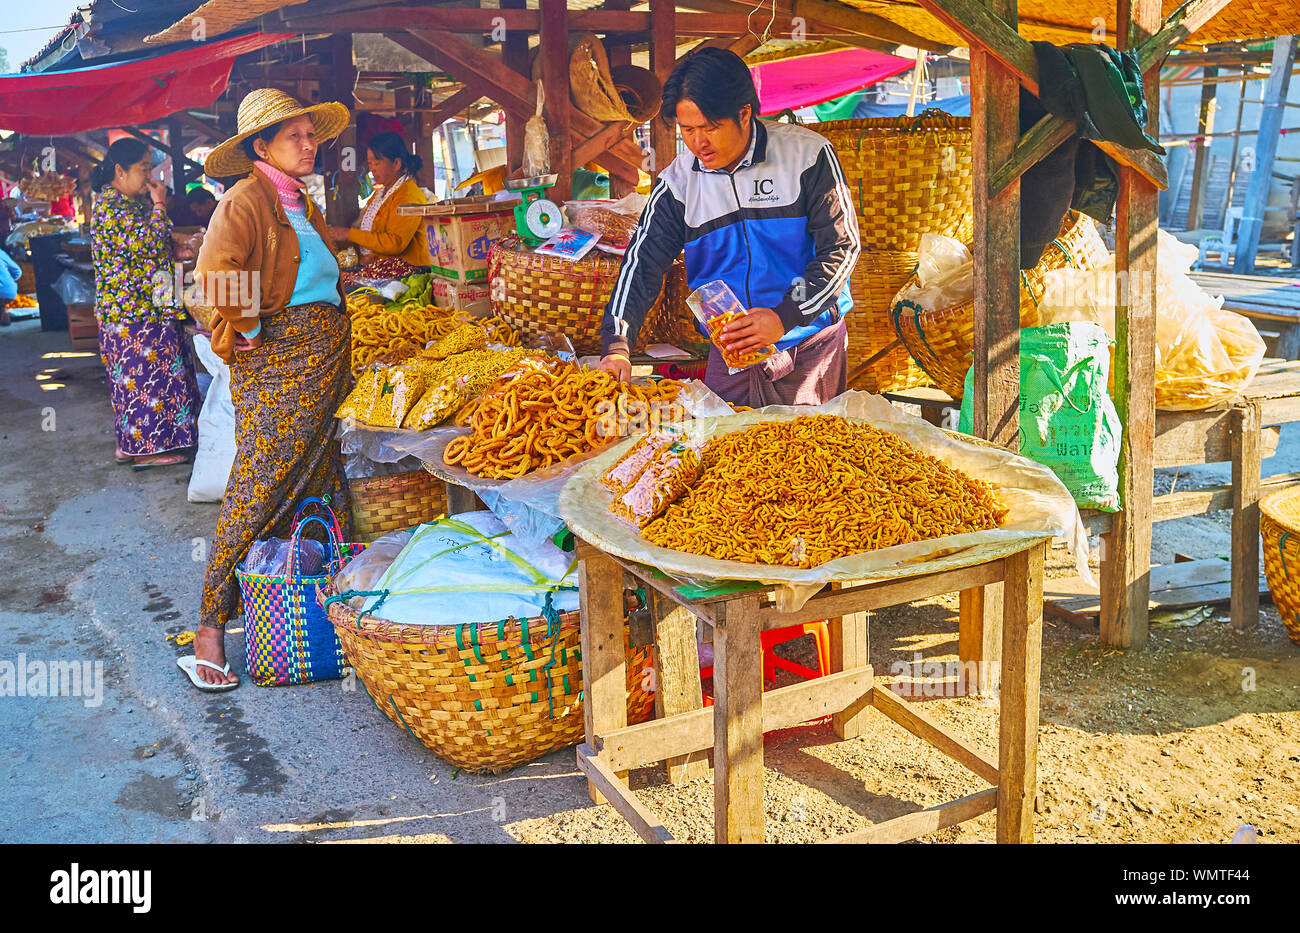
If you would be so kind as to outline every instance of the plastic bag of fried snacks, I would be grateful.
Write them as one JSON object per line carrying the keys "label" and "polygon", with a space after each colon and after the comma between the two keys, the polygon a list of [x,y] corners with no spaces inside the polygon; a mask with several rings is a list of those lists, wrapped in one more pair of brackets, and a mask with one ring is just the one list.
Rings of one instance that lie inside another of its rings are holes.
{"label": "plastic bag of fried snacks", "polygon": [[687,303],[698,321],[707,327],[710,340],[719,351],[731,374],[735,374],[772,356],[776,351],[774,344],[743,354],[736,354],[724,347],[719,338],[723,328],[733,321],[744,317],[748,312],[728,285],[723,280],[715,280],[700,286],[688,296]]}
{"label": "plastic bag of fried snacks", "polygon": [[640,529],[646,526],[697,481],[702,471],[701,449],[682,442],[673,442],[658,450],[630,486],[611,503],[610,512]]}
{"label": "plastic bag of fried snacks", "polygon": [[623,456],[600,477],[599,482],[617,495],[621,494],[631,486],[658,452],[674,440],[674,435],[660,430],[651,432],[636,442],[627,453]]}

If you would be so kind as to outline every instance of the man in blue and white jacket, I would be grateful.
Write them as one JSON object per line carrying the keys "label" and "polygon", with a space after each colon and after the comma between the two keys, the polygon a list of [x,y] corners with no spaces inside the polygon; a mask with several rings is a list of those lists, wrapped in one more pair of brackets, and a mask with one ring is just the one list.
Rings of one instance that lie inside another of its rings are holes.
{"label": "man in blue and white jacket", "polygon": [[630,375],[629,351],[673,261],[684,250],[688,283],[692,289],[715,280],[725,281],[750,312],[722,330],[719,340],[738,355],[775,344],[778,354],[737,374],[731,374],[716,348],[712,348],[704,381],[733,405],[818,404],[845,390],[847,334],[843,316],[852,306],[847,283],[860,250],[856,216],[841,166],[829,141],[804,127],[758,121],[759,102],[748,67],[731,51],[707,47],[680,61],[665,84],[660,118],[679,127],[687,150],[658,175],[603,317],[601,366],[625,381]]}

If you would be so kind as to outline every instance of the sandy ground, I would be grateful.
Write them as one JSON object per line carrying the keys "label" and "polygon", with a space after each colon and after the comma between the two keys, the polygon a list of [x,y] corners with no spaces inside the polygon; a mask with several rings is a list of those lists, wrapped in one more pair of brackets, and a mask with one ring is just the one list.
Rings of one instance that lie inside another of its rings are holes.
{"label": "sandy ground", "polygon": [[[100,698],[0,696],[0,841],[610,842],[636,838],[609,807],[592,807],[569,749],[497,777],[459,774],[379,715],[364,694],[331,684],[268,691],[248,685],[219,698],[201,697],[184,684],[164,635],[193,627],[202,580],[201,547],[215,526],[216,506],[186,504],[184,468],[135,473],[112,464],[111,416],[101,369],[93,358],[61,356],[67,337],[23,322],[0,332],[0,538],[10,572],[0,580],[0,662],[32,657],[103,664]],[[1060,623],[1046,626],[1043,648],[1038,840],[1050,842],[1223,842],[1245,821],[1259,828],[1261,842],[1300,842],[1300,653],[1267,603],[1256,628],[1240,634],[1213,620],[1189,629],[1155,629],[1148,650],[1123,652],[1100,647],[1094,635]],[[825,723],[769,734],[765,744],[768,838],[783,842],[819,840],[978,790],[979,779],[870,710],[866,736],[840,744]],[[913,664],[956,663],[956,596],[876,612],[871,619],[871,660],[881,680],[915,693]],[[680,839],[707,842],[712,832],[711,784],[665,785],[661,768],[633,773],[633,786]],[[926,711],[996,757],[997,697],[921,696]],[[1171,560],[1174,549],[1200,557],[1227,553],[1225,515],[1157,525],[1156,560]],[[988,815],[921,840],[991,842],[994,817]],[[1264,472],[1294,471],[1300,438],[1284,431],[1283,448]],[[1182,472],[1178,487],[1222,481],[1223,466]],[[787,646],[796,660],[812,661],[807,639]],[[229,637],[232,663],[243,670],[241,638]],[[1053,552],[1051,574],[1065,573],[1063,552]],[[58,427],[42,430],[51,409]]]}

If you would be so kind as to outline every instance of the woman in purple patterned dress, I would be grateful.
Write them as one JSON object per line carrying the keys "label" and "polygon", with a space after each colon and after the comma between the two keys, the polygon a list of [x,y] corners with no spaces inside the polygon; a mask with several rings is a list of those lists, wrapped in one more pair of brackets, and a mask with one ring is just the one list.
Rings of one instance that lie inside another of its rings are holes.
{"label": "woman in purple patterned dress", "polygon": [[[171,224],[166,211],[164,186],[150,177],[152,165],[147,146],[133,138],[115,141],[91,178],[97,195],[92,212],[92,256],[96,282],[96,311],[101,355],[106,369],[115,416],[116,458],[119,463],[132,462],[137,470],[187,462],[189,449],[196,445],[199,398],[192,364],[182,328],[183,308],[172,287]],[[147,193],[152,209],[139,197]]]}

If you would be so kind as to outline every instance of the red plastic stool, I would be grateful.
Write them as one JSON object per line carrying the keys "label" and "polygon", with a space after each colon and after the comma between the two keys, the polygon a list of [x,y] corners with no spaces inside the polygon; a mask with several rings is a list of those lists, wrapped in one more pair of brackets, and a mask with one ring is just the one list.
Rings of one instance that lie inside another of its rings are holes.
{"label": "red plastic stool", "polygon": [[[763,655],[763,676],[765,681],[775,681],[775,670],[780,668],[810,680],[830,673],[830,642],[828,629],[825,619],[762,632],[760,636]],[[807,634],[812,634],[815,642],[818,670],[811,669],[776,655],[773,649],[777,645],[802,637]],[[701,680],[712,679],[713,666],[709,665],[700,669]],[[704,706],[713,705],[711,693],[704,692]]]}

